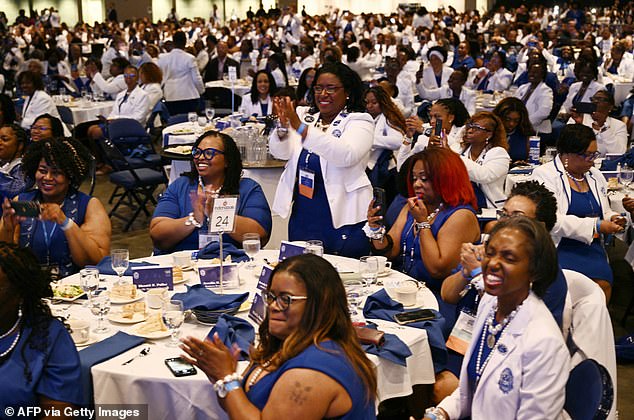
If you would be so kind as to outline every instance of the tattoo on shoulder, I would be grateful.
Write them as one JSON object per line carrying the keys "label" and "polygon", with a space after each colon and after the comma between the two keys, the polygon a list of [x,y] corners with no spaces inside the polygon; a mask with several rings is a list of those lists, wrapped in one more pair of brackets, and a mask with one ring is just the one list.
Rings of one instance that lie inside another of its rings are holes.
{"label": "tattoo on shoulder", "polygon": [[312,390],[312,386],[303,386],[300,382],[296,381],[293,388],[290,393],[290,400],[296,404],[301,406],[307,401],[308,397],[308,393]]}

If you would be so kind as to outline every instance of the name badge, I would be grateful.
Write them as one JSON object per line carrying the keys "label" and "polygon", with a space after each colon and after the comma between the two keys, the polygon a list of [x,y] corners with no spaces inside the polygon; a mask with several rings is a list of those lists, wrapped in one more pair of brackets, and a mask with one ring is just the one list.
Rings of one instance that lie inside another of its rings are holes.
{"label": "name badge", "polygon": [[169,290],[173,290],[173,278],[172,267],[158,267],[154,266],[152,267],[142,267],[132,268],[133,275],[132,273],[133,284],[137,286],[138,289],[145,291],[155,288],[166,288]]}
{"label": "name badge", "polygon": [[213,234],[203,233],[199,232],[199,249],[203,248],[208,244],[212,242],[218,242],[219,240],[219,235],[217,234]]}
{"label": "name badge", "polygon": [[456,322],[446,343],[447,347],[463,355],[465,355],[471,341],[473,329],[475,321],[475,316],[460,310],[460,314]]}
{"label": "name badge", "polygon": [[299,172],[299,186],[298,184],[300,194],[305,197],[311,199],[313,198],[314,190],[314,185],[315,173],[308,169],[300,169]]}

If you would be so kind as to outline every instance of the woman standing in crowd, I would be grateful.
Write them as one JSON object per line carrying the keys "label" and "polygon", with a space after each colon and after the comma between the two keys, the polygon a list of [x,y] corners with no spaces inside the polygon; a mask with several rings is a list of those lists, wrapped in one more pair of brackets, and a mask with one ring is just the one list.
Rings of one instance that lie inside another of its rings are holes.
{"label": "woman standing in crowd", "polygon": [[161,87],[162,77],[162,71],[154,62],[148,62],[141,65],[138,70],[140,85],[141,89],[146,92],[148,97],[149,109],[153,110],[156,105],[163,97],[163,92]]}
{"label": "woman standing in crowd", "polygon": [[509,148],[509,154],[513,165],[527,163],[529,156],[529,137],[535,134],[529,118],[528,112],[525,105],[520,99],[513,97],[502,99],[492,112],[500,118],[504,126],[507,137],[507,141]]}
{"label": "woman standing in crowd", "polygon": [[271,152],[275,158],[289,160],[278,185],[273,207],[274,211],[284,217],[290,217],[288,234],[289,240],[322,240],[326,253],[357,257],[367,254],[368,248],[362,229],[366,213],[365,209],[372,196],[371,184],[365,172],[374,136],[374,124],[372,118],[366,113],[363,101],[361,80],[358,75],[343,63],[326,63],[317,70],[313,87],[314,97],[310,108],[300,107],[295,109],[288,98],[276,98],[274,111],[279,118],[282,128],[272,131],[269,144]]}
{"label": "woman standing in crowd", "polygon": [[272,113],[272,106],[271,95],[277,90],[277,86],[275,80],[271,74],[265,70],[259,70],[253,78],[250,92],[246,94],[242,97],[242,104],[243,114],[250,116],[265,116]]}
{"label": "woman standing in crowd", "polygon": [[88,264],[96,264],[110,252],[111,228],[110,220],[102,204],[98,199],[77,191],[87,174],[91,156],[83,146],[74,140],[61,138],[41,141],[32,144],[23,158],[23,169],[27,177],[35,181],[36,190],[19,194],[15,199],[21,201],[34,201],[39,203],[40,211],[40,218],[26,218],[17,216],[8,199],[4,199],[2,219],[0,223],[0,240],[31,248],[41,265],[51,270],[52,274],[62,277],[75,273]]}
{"label": "woman standing in crowd", "polygon": [[547,71],[545,58],[538,61],[530,65],[528,69],[528,83],[524,84],[515,92],[514,96],[522,101],[525,105],[528,112],[530,122],[535,130],[539,133],[550,134],[553,130],[549,119],[549,115],[553,107],[553,93],[551,88],[544,83]]}
{"label": "woman standing in crowd", "polygon": [[280,263],[273,272],[269,286],[262,294],[267,305],[266,316],[259,328],[259,345],[251,351],[251,363],[244,373],[244,379],[237,372],[237,363],[231,350],[215,335],[212,340],[202,341],[193,337],[185,338],[181,347],[187,354],[189,360],[203,371],[212,381],[223,380],[222,390],[218,391],[220,403],[231,419],[238,419],[288,415],[305,419],[339,418],[347,420],[376,419],[375,404],[377,384],[375,367],[361,348],[350,319],[345,291],[338,273],[330,263],[318,256],[307,254],[289,258]]}

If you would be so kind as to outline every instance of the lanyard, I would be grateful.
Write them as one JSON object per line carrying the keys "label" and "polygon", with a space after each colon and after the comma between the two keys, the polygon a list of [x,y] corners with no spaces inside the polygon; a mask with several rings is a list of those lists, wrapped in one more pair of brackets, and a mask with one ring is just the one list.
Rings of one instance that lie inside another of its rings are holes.
{"label": "lanyard", "polygon": [[51,240],[57,227],[57,223],[53,223],[53,226],[50,232],[47,231],[47,227],[46,226],[47,222],[43,220],[41,221],[42,225],[44,237],[44,239],[47,251],[47,266],[50,265],[50,246]]}

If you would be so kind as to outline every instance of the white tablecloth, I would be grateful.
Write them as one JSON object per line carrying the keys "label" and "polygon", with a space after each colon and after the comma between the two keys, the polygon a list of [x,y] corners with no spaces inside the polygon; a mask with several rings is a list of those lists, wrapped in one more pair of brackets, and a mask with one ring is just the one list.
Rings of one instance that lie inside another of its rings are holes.
{"label": "white tablecloth", "polygon": [[[233,83],[233,89],[235,94],[242,96],[249,92],[251,88],[251,83],[244,79],[240,79]],[[218,87],[223,87],[228,89],[232,89],[232,85],[229,81],[221,80],[212,81],[205,83],[205,88]],[[235,106],[236,110],[239,107]]]}
{"label": "white tablecloth", "polygon": [[[179,378],[174,377],[164,365],[164,360],[169,357],[177,357],[183,353],[178,349],[165,346],[168,339],[154,341],[149,355],[125,366],[121,364],[139,353],[141,347],[136,347],[92,368],[95,404],[148,404],[149,419],[226,419],[226,415],[219,405],[208,378],[198,370],[197,375]],[[400,326],[393,322],[377,321],[380,329],[399,336],[409,347],[412,353],[404,367],[372,355],[367,355],[377,366],[379,400],[412,394],[412,386],[418,384],[430,384],[434,382],[434,371],[426,330]],[[89,310],[77,304],[69,305],[53,305],[54,313],[70,313],[71,317],[90,320],[92,329],[96,324],[96,317],[90,314]],[[243,266],[240,271],[241,284],[240,291],[250,291],[250,301],[256,288],[258,270],[248,271]],[[203,339],[213,327],[199,324],[189,318],[181,328],[182,333]],[[427,308],[438,309],[437,301],[428,289],[422,288],[419,293],[418,303]],[[327,256],[328,260],[339,267],[356,270],[358,266],[357,260],[334,256]],[[380,278],[387,288],[396,286],[399,281],[410,278],[403,273],[392,271],[390,275]],[[118,330],[128,331],[134,326],[110,323],[111,331],[101,336],[91,333],[101,339],[113,334]],[[273,250],[262,250],[256,258],[261,262],[263,258],[276,261],[278,252]],[[171,256],[158,256],[142,260],[171,264]],[[185,272],[189,285],[198,283],[197,275],[192,272]],[[78,275],[65,278],[63,283],[78,284]],[[175,292],[185,292],[185,285],[176,285]],[[110,284],[117,276],[101,276]],[[239,372],[246,368],[247,362],[240,362]],[[247,312],[241,312],[238,316],[247,317]],[[113,305],[112,311],[118,310],[117,305]],[[371,290],[379,290],[378,285]],[[229,289],[228,293],[238,292]]]}
{"label": "white tablecloth", "polygon": [[[196,130],[201,130],[198,124],[192,124],[189,122],[184,122],[169,126],[163,129],[164,145],[169,146],[184,144],[193,144],[198,136]],[[173,160],[171,163],[171,167],[169,173],[169,183],[171,183],[177,179],[182,173],[191,171],[190,161],[185,161]],[[192,132],[188,134],[171,134],[175,132],[184,131],[185,130]]]}
{"label": "white tablecloth", "polygon": [[85,104],[81,101],[75,101],[72,106],[68,106],[72,113],[73,119],[73,123],[75,126],[81,123],[89,121],[96,120],[98,115],[102,115],[108,117],[113,107],[114,101],[92,102]]}

